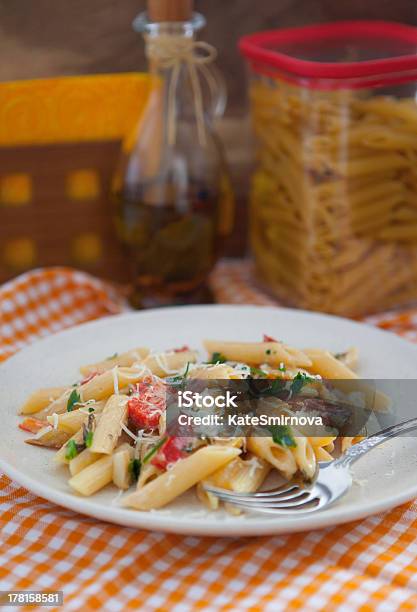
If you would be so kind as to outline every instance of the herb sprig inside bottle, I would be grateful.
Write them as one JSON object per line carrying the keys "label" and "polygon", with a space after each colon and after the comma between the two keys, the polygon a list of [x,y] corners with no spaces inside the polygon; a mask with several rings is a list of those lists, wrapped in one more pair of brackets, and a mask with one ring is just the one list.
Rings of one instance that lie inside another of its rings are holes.
{"label": "herb sprig inside bottle", "polygon": [[232,223],[233,201],[228,173],[219,139],[213,130],[212,118],[224,112],[225,95],[222,81],[212,66],[217,52],[211,45],[195,40],[195,34],[205,23],[203,16],[192,12],[192,0],[148,0],[148,13],[141,14],[134,22],[135,29],[144,35],[152,82],[152,86],[144,117],[131,131],[123,144],[123,153],[113,186],[118,207],[117,218],[118,235],[125,247],[132,270],[132,304],[137,307],[204,300],[207,277],[217,257],[220,238],[230,232]]}

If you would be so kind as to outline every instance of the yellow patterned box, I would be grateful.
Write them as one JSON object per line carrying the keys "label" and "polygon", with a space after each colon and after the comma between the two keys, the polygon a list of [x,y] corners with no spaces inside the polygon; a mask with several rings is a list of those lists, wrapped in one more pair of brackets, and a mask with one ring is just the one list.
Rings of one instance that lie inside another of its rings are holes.
{"label": "yellow patterned box", "polygon": [[103,277],[118,280],[124,280],[125,268],[122,254],[114,234],[110,190],[111,180],[118,160],[121,141],[135,129],[142,116],[149,98],[151,80],[148,75],[136,73],[72,77],[13,82],[0,84],[0,283],[30,268],[51,265],[66,265],[84,269]]}

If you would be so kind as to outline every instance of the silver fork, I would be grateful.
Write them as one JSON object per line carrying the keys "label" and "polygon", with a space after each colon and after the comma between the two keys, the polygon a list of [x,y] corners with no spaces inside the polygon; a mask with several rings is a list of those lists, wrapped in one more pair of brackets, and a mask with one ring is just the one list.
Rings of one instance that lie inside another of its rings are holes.
{"label": "silver fork", "polygon": [[350,471],[350,466],[366,453],[387,440],[417,429],[417,417],[406,422],[389,427],[352,446],[339,458],[333,461],[320,463],[317,477],[314,483],[301,485],[295,482],[289,482],[270,490],[251,493],[238,493],[204,484],[206,490],[215,495],[221,500],[251,511],[276,514],[302,514],[317,511],[329,506],[344,495],[352,485],[352,477]]}

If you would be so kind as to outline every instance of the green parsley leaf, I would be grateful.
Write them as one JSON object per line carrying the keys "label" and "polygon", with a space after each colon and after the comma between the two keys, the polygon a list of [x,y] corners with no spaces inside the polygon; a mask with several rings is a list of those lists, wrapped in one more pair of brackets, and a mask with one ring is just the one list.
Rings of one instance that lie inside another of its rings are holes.
{"label": "green parsley leaf", "polygon": [[77,389],[73,389],[68,399],[67,404],[67,412],[72,412],[75,408],[75,404],[80,403],[81,399],[81,397]]}
{"label": "green parsley leaf", "polygon": [[141,469],[141,463],[139,459],[134,459],[130,461],[129,466],[128,468],[130,473],[131,473],[134,480],[137,481],[139,477]]}
{"label": "green parsley leaf", "polygon": [[89,448],[92,446],[93,440],[93,431],[87,431],[85,435],[84,440],[86,447]]}
{"label": "green parsley leaf", "polygon": [[304,386],[310,382],[314,380],[313,378],[304,373],[300,372],[298,372],[296,376],[293,379],[290,388],[291,393],[295,395],[300,392],[303,387]]}
{"label": "green parsley leaf", "polygon": [[285,389],[285,381],[279,378],[276,378],[269,382],[268,380],[269,385],[264,389],[258,390],[258,396],[261,397],[275,396],[277,394],[281,392]]}
{"label": "green parsley leaf", "polygon": [[190,363],[191,362],[187,362],[186,368],[182,377],[180,385],[183,390],[185,389],[186,381],[189,373]]}
{"label": "green parsley leaf", "polygon": [[273,441],[277,444],[286,448],[293,448],[297,446],[295,441],[292,435],[291,430],[288,426],[284,425],[275,425],[268,428],[271,433]]}
{"label": "green parsley leaf", "polygon": [[74,440],[69,440],[69,441],[66,446],[66,451],[65,458],[69,461],[76,457],[78,454],[78,450],[77,445]]}
{"label": "green parsley leaf", "polygon": [[221,364],[226,362],[227,360],[225,356],[218,352],[214,352],[210,360],[205,363],[209,364],[213,364],[213,365],[217,364]]}
{"label": "green parsley leaf", "polygon": [[118,354],[116,351],[114,354],[106,358],[106,360],[111,360],[116,358],[117,356],[118,358]]}
{"label": "green parsley leaf", "polygon": [[281,372],[286,372],[286,367],[284,363],[280,363],[278,370]]}
{"label": "green parsley leaf", "polygon": [[271,355],[271,349],[268,349],[264,352],[268,355]]}
{"label": "green parsley leaf", "polygon": [[88,448],[92,446],[93,440],[93,435],[96,423],[94,413],[89,413],[87,423],[83,423],[83,441],[84,445]]}
{"label": "green parsley leaf", "polygon": [[190,365],[190,362],[187,362],[185,372],[184,370],[183,378],[182,376],[184,382],[187,377],[188,377]]}
{"label": "green parsley leaf", "polygon": [[177,386],[177,384],[180,388],[184,389],[186,380],[189,374],[190,362],[188,362],[187,361],[186,368],[183,375],[178,375],[166,378],[166,382],[173,385]]}
{"label": "green parsley leaf", "polygon": [[157,443],[153,446],[151,450],[147,453],[143,459],[143,464],[146,464],[157,452],[165,443],[168,439],[166,436],[163,438]]}
{"label": "green parsley leaf", "polygon": [[175,384],[181,382],[183,379],[183,377],[179,375],[174,376],[168,377],[164,380],[168,383],[171,384]]}
{"label": "green parsley leaf", "polygon": [[251,367],[250,370],[251,376],[260,376],[267,377],[267,373],[261,369],[260,369],[256,367]]}

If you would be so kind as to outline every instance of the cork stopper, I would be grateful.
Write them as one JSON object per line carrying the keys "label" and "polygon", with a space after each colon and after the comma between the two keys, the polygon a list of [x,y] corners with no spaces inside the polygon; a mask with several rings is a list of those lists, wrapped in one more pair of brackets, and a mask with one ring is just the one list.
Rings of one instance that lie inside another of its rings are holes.
{"label": "cork stopper", "polygon": [[188,21],[192,18],[193,4],[193,0],[148,0],[148,17],[151,22]]}

